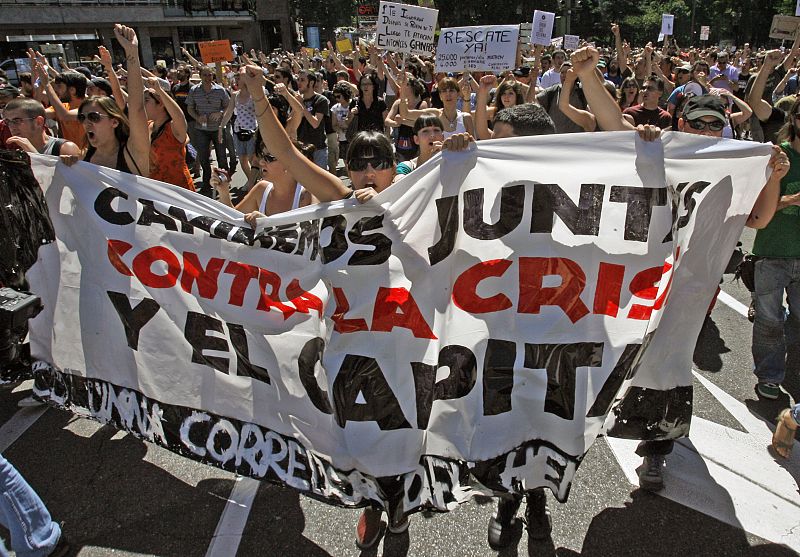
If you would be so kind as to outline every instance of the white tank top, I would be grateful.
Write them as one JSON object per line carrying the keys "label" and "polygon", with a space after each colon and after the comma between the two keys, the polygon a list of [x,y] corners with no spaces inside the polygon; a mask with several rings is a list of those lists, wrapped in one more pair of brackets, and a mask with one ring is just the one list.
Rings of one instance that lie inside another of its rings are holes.
{"label": "white tank top", "polygon": [[[268,197],[270,193],[273,188],[273,184],[270,181],[265,188],[260,201],[259,206],[259,212],[266,215],[267,213],[266,209]],[[295,209],[299,207],[300,199],[304,189],[300,184],[297,184],[291,209]]]}
{"label": "white tank top", "polygon": [[443,135],[445,139],[455,134],[460,133],[464,133],[467,131],[464,124],[464,113],[460,111],[457,111],[456,126],[454,131],[444,131]]}

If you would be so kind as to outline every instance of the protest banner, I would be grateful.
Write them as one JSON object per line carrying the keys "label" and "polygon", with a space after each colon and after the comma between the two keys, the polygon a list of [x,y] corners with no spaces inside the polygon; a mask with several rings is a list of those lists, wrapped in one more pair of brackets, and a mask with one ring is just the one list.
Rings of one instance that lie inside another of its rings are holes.
{"label": "protest banner", "polygon": [[800,25],[800,17],[781,15],[774,15],[772,21],[769,36],[771,38],[781,40],[794,40],[795,36]]}
{"label": "protest banner", "polygon": [[435,45],[434,39],[438,10],[399,3],[381,1],[379,7],[379,13],[376,31],[376,46],[380,49],[384,49],[407,54],[430,55],[434,53]]}
{"label": "protest banner", "polygon": [[531,32],[531,44],[538,45],[549,46],[551,42],[553,27],[555,19],[555,14],[551,12],[535,10],[533,20],[533,24]]}
{"label": "protest banner", "polygon": [[[236,473],[292,486],[318,499],[352,508],[372,502],[408,513],[422,508],[450,510],[476,492],[470,474],[488,490],[520,492],[544,485],[564,502],[575,471],[596,436],[610,426],[614,435],[662,440],[687,435],[691,416],[692,352],[710,300],[766,174],[769,146],[667,132],[662,142],[642,143],[633,131],[518,138],[482,143],[470,151],[438,155],[365,205],[349,200],[309,207],[264,219],[254,232],[236,211],[183,189],[81,162],[70,167],[36,154],[34,168],[49,205],[57,242],[43,246],[27,278],[45,308],[30,324],[31,351],[37,362],[34,393],[53,403],[116,426],[186,456]],[[400,489],[386,494],[380,479],[392,477]],[[573,164],[576,151],[586,164]]]}
{"label": "protest banner", "polygon": [[455,71],[486,71],[499,72],[516,67],[516,55],[518,43],[519,25],[496,25],[494,26],[484,26],[445,28],[441,29],[436,52],[436,71],[446,72]]}
{"label": "protest banner", "polygon": [[707,41],[709,37],[710,30],[710,26],[701,26],[700,31],[700,40],[703,41]]}
{"label": "protest banner", "polygon": [[221,40],[198,42],[197,45],[199,49],[202,63],[211,64],[226,61],[233,61],[234,57],[230,41],[226,40]]}
{"label": "protest banner", "polygon": [[564,40],[563,43],[565,50],[577,50],[579,45],[580,37],[576,35],[570,35],[568,34],[563,37]]}
{"label": "protest banner", "polygon": [[670,14],[662,14],[662,18],[660,34],[664,36],[672,36],[674,27],[674,15]]}

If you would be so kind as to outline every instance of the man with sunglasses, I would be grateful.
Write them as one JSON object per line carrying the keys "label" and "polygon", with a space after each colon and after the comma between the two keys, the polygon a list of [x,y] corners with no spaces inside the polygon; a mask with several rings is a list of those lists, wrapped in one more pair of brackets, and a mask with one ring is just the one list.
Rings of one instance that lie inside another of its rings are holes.
{"label": "man with sunglasses", "polygon": [[[585,95],[601,128],[608,131],[636,129],[622,115],[618,106],[594,71],[598,55],[593,47],[581,48],[572,54],[573,67],[583,81]],[[726,103],[717,95],[700,95],[690,98],[685,104],[682,116],[678,120],[678,131],[721,139],[727,120]],[[746,226],[759,229],[767,227],[776,212],[783,178],[789,172],[790,164],[786,153],[775,148],[770,164],[772,174],[762,189],[746,222]],[[665,456],[671,452],[674,444],[672,440],[641,441],[635,452],[644,459],[639,471],[640,488],[647,491],[660,491],[663,487],[663,468],[665,464]],[[639,129],[653,130],[646,139],[655,139],[661,134],[659,129],[640,125]]]}

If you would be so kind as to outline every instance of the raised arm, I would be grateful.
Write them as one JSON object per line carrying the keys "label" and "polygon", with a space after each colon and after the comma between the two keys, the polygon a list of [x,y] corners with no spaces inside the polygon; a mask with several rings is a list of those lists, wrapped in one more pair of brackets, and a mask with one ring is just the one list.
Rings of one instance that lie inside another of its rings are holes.
{"label": "raised arm", "polygon": [[[187,131],[188,125],[184,113],[173,97],[161,88],[160,80],[154,78],[148,78],[147,83],[150,89],[152,89],[159,98],[171,118],[171,126],[173,134],[177,141],[182,144],[186,144],[188,140]],[[233,105],[233,103],[229,103],[229,107]]]}
{"label": "raised arm", "polygon": [[341,199],[350,195],[350,190],[338,177],[320,168],[300,152],[293,144],[275,115],[266,97],[263,92],[264,78],[261,68],[254,66],[247,66],[241,70],[240,78],[244,80],[254,101],[259,131],[267,147],[274,156],[283,163],[284,167],[290,170],[293,177],[318,199],[323,202]]}
{"label": "raised arm", "polygon": [[597,124],[596,118],[591,112],[584,110],[580,110],[570,104],[570,96],[577,80],[577,76],[571,68],[567,73],[558,102],[559,109],[572,121],[579,126],[586,132],[592,132],[596,130]]}
{"label": "raised arm", "polygon": [[140,61],[138,49],[138,39],[135,32],[132,28],[119,24],[115,24],[114,29],[115,37],[125,51],[127,66],[132,69],[128,73],[128,117],[130,125],[130,135],[128,141],[128,149],[136,164],[143,176],[149,176],[150,166],[150,138],[148,122],[144,106],[144,85],[140,71]]}
{"label": "raised arm", "polygon": [[753,113],[752,108],[745,102],[736,97],[735,95],[727,91],[723,90],[724,92],[719,94],[722,96],[732,101],[735,106],[736,106],[740,111],[731,113],[730,116],[731,123],[735,126],[743,123],[750,119]]}
{"label": "raised arm", "polygon": [[584,47],[574,52],[571,56],[574,72],[580,77],[584,94],[599,126],[606,131],[632,130],[636,128],[623,117],[621,109],[606,88],[596,69],[599,53],[594,47]]}
{"label": "raised arm", "polygon": [[488,126],[488,109],[487,105],[491,89],[497,87],[497,79],[494,74],[490,73],[481,77],[476,99],[475,119],[475,129],[477,140],[493,139],[493,133]]}
{"label": "raised arm", "polygon": [[190,54],[186,48],[181,48],[181,52],[185,55],[190,64],[195,68],[200,69],[205,65]]}
{"label": "raised arm", "polygon": [[615,40],[615,46],[617,57],[617,61],[620,73],[621,76],[627,68],[629,69],[626,52],[624,47],[620,29],[618,23],[612,23],[611,29]]}
{"label": "raised arm", "polygon": [[760,121],[764,121],[768,120],[772,112],[772,106],[763,99],[763,95],[769,75],[773,72],[775,67],[783,61],[783,53],[778,49],[767,52],[764,62],[749,93],[746,97],[746,101]]}
{"label": "raised arm", "polygon": [[109,82],[111,83],[113,96],[118,107],[119,107],[123,112],[127,104],[127,94],[123,91],[118,77],[114,69],[111,54],[106,47],[102,45],[98,47],[100,61],[108,77]]}
{"label": "raised arm", "polygon": [[77,120],[78,106],[68,110],[61,101],[49,79],[48,73],[45,67],[38,61],[32,78],[40,81],[49,102],[50,106],[48,117],[55,117],[62,121]]}

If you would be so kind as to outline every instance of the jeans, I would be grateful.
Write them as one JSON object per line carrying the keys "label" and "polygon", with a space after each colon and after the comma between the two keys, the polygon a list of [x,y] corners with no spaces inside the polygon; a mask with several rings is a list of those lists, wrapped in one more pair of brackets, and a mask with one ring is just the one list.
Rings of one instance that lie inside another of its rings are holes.
{"label": "jeans", "polygon": [[207,130],[200,127],[196,127],[194,133],[196,142],[194,146],[197,151],[199,160],[202,167],[202,180],[201,193],[208,195],[212,193],[210,188],[211,170],[210,154],[212,143],[214,146],[217,166],[227,170],[229,167],[226,158],[226,150],[224,141],[218,141],[218,130],[214,129],[213,131]]}
{"label": "jeans", "polygon": [[779,384],[784,380],[786,363],[786,349],[787,343],[784,331],[784,324],[787,319],[783,304],[785,291],[787,297],[789,312],[788,320],[790,325],[787,331],[796,332],[800,326],[800,258],[762,258],[755,263],[755,317],[753,329],[752,352],[755,366],[754,371],[759,383],[774,383]]}
{"label": "jeans", "polygon": [[330,172],[335,174],[338,166],[338,161],[340,157],[338,135],[336,132],[326,135],[326,140],[328,155],[328,169]]}
{"label": "jeans", "polygon": [[314,151],[313,156],[314,163],[321,168],[328,171],[328,151],[327,147],[325,148],[318,148]]}
{"label": "jeans", "polygon": [[[37,557],[49,555],[58,543],[61,533],[59,525],[53,522],[47,508],[36,493],[13,466],[0,453],[0,523],[9,530],[11,537],[11,546],[19,557]],[[5,555],[0,542],[0,555]]]}

